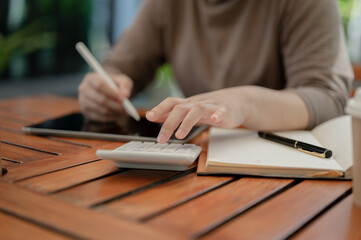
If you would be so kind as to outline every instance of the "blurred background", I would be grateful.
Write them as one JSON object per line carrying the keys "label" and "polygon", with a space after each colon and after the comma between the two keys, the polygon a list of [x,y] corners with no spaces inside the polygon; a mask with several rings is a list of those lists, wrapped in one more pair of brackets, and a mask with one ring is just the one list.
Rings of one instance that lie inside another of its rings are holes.
{"label": "blurred background", "polygon": [[[75,43],[82,40],[91,50],[98,59],[102,60],[109,48],[129,25],[132,21],[138,10],[142,0],[63,0],[59,1],[47,0],[0,0],[0,99],[5,98],[43,93],[52,93],[73,96],[77,96],[77,88],[84,75],[89,69],[85,62],[74,49]],[[355,66],[361,65],[361,0],[338,0],[350,56]],[[147,103],[150,107],[168,95],[177,96],[181,94],[174,84],[171,69],[167,65],[160,67],[155,81],[143,95],[154,100]],[[153,89],[162,89],[161,94],[150,95]],[[142,106],[142,97],[136,100],[136,105]]]}

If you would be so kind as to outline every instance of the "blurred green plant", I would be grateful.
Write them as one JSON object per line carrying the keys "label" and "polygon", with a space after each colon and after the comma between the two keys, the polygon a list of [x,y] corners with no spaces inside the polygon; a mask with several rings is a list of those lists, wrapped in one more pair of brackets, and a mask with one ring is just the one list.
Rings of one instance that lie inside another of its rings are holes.
{"label": "blurred green plant", "polygon": [[164,83],[170,82],[174,80],[174,77],[172,69],[170,64],[168,63],[166,63],[162,65],[157,69],[155,76],[155,78],[157,82],[157,84],[161,85]]}
{"label": "blurred green plant", "polygon": [[0,0],[0,82],[2,79],[25,78],[35,76],[70,73],[83,71],[85,64],[74,50],[74,44],[79,41],[87,42],[89,35],[93,0],[63,0],[59,1],[47,0],[37,0],[19,1],[20,5],[16,4],[9,4],[14,0]]}
{"label": "blurred green plant", "polygon": [[57,34],[51,31],[45,32],[43,30],[44,23],[50,19],[47,17],[42,17],[33,21],[27,25],[9,35],[5,37],[0,32],[0,77],[6,69],[11,59],[16,53],[29,54],[41,49],[53,48],[56,44]]}
{"label": "blurred green plant", "polygon": [[342,19],[343,25],[345,32],[347,38],[347,30],[348,24],[350,19],[353,6],[354,0],[337,0],[339,1],[339,6],[340,12]]}

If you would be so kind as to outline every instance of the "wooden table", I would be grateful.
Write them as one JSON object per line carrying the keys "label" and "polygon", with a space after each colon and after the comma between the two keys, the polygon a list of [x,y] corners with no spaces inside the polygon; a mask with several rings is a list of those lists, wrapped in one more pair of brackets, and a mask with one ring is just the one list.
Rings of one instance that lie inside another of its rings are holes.
{"label": "wooden table", "polygon": [[[96,239],[282,239],[291,237],[297,239],[361,239],[361,211],[352,204],[352,183],[348,181],[304,180],[222,176],[215,177],[205,176],[197,176],[195,168],[185,172],[119,169],[110,161],[99,159],[95,154],[95,150],[99,148],[112,149],[119,146],[120,142],[25,135],[21,131],[22,126],[79,110],[75,99],[48,95],[44,96],[26,97],[0,101],[0,117],[2,152],[2,162],[9,171],[0,181],[0,239],[69,239],[73,238]],[[194,141],[204,147],[203,157],[206,151],[207,132]]]}

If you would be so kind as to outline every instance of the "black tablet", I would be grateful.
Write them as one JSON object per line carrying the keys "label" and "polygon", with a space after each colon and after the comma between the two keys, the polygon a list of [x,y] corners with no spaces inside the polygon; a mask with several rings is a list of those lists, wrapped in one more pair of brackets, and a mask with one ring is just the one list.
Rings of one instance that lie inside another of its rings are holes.
{"label": "black tablet", "polygon": [[[160,130],[161,124],[150,122],[143,117],[139,122],[128,116],[120,116],[116,122],[103,123],[89,120],[84,117],[81,113],[74,113],[59,118],[47,120],[47,121],[32,125],[23,127],[23,132],[38,135],[50,135],[71,137],[101,139],[108,140],[131,141],[155,141]],[[206,126],[195,126],[185,139],[179,140],[173,135],[169,141],[170,142],[174,142],[183,143],[188,141],[207,128]]]}

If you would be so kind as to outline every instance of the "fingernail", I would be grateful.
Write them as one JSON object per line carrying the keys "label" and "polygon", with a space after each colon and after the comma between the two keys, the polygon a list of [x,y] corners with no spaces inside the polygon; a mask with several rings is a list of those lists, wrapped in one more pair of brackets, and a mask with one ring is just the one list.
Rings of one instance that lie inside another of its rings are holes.
{"label": "fingernail", "polygon": [[179,139],[183,139],[185,136],[185,131],[182,129],[178,129],[178,131],[176,133],[176,137]]}
{"label": "fingernail", "polygon": [[167,141],[166,135],[164,133],[160,132],[157,138],[157,141],[160,143],[166,143]]}
{"label": "fingernail", "polygon": [[215,123],[219,122],[221,120],[221,116],[220,116],[217,114],[213,114],[211,117],[212,121]]}
{"label": "fingernail", "polygon": [[214,113],[211,117],[211,121],[213,122],[217,122],[218,118],[219,117],[215,114]]}
{"label": "fingernail", "polygon": [[151,111],[147,111],[149,112],[146,112],[146,118],[150,120],[153,120],[155,117],[155,113]]}

